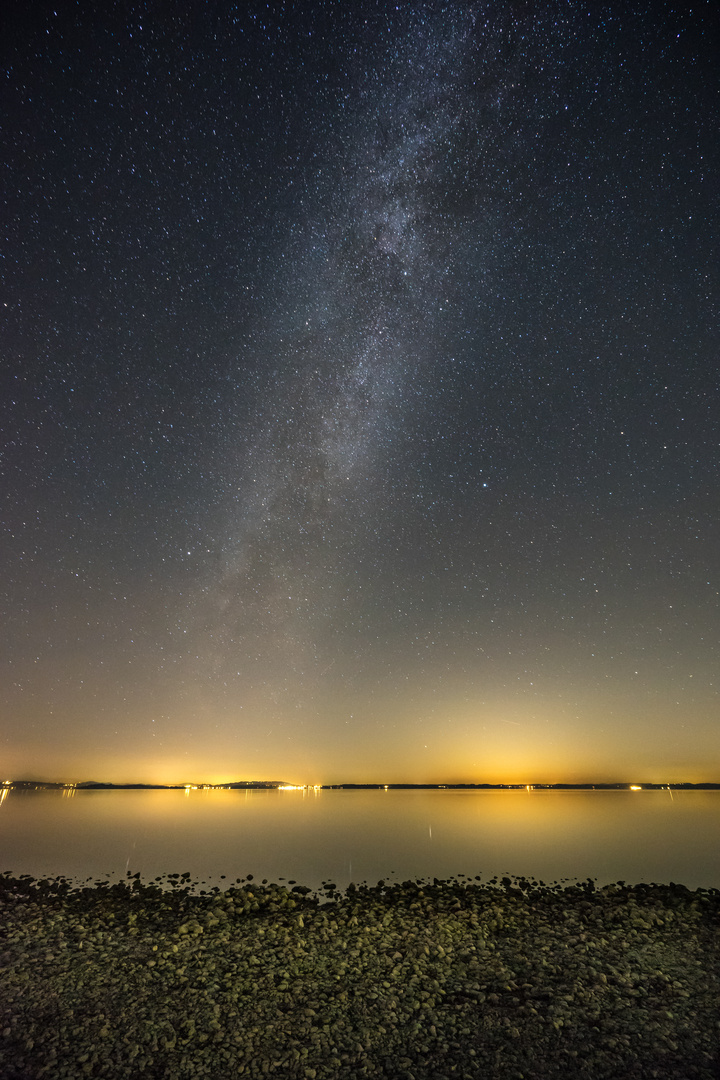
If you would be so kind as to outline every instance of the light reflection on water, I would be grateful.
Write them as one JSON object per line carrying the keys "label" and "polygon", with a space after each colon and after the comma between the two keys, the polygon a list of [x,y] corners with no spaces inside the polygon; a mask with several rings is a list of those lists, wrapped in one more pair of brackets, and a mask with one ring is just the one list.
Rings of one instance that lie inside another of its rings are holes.
{"label": "light reflection on water", "polygon": [[595,878],[599,885],[613,881],[678,881],[690,887],[720,887],[720,791],[471,791],[447,790],[281,791],[271,790],[77,791],[71,799],[56,791],[9,792],[0,809],[0,869],[40,876],[116,879],[139,871],[145,879],[172,872],[190,872],[193,878],[222,886],[248,874],[274,881],[292,879],[315,888],[328,879],[343,887],[350,882],[481,875],[484,881],[500,873],[549,880]]}

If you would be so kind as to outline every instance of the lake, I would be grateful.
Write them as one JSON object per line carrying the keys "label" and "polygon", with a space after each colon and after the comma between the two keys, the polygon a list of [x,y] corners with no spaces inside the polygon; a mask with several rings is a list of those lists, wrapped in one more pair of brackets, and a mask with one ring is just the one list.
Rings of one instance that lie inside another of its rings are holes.
{"label": "lake", "polygon": [[328,879],[343,888],[350,882],[481,875],[485,881],[496,875],[533,876],[543,881],[596,879],[598,886],[622,879],[629,883],[677,881],[689,887],[720,887],[720,791],[473,791],[447,790],[306,790],[76,791],[68,796],[59,791],[9,792],[0,805],[0,869],[40,877],[62,875],[75,879],[117,879],[139,871],[144,879],[172,872],[189,872],[194,880],[222,887],[248,875],[271,881],[291,880],[315,888]]}

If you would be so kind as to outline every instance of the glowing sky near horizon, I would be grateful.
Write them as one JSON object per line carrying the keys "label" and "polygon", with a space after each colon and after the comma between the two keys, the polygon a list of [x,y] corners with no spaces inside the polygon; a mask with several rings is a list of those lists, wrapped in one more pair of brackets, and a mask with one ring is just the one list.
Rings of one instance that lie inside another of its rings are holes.
{"label": "glowing sky near horizon", "polygon": [[294,782],[512,782],[717,780],[720,775],[718,565],[718,92],[719,23],[713,6],[535,4],[194,4],[175,12],[149,3],[102,9],[82,3],[18,13],[5,43],[3,324],[0,760],[8,778],[163,782],[273,779]]}

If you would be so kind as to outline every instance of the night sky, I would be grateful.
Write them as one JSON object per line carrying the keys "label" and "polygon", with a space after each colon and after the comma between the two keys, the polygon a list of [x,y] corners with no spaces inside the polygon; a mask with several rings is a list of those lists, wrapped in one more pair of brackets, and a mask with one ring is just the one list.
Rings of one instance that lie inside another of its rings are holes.
{"label": "night sky", "polygon": [[524,782],[720,780],[718,249],[720,17],[715,3],[354,3],[70,3],[17,5],[2,44],[2,476],[0,762],[7,778],[168,782],[273,779],[294,782]]}

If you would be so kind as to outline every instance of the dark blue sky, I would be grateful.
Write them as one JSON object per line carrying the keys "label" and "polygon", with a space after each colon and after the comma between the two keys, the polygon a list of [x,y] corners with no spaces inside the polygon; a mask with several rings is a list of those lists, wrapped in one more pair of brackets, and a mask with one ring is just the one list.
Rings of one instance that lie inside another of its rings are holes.
{"label": "dark blue sky", "polygon": [[164,4],[40,4],[16,16],[3,44],[3,315],[2,754],[8,774],[73,779],[469,780],[717,779],[720,762],[718,715],[718,93],[719,18],[714,5],[618,4],[235,5],[194,2],[180,8]]}

